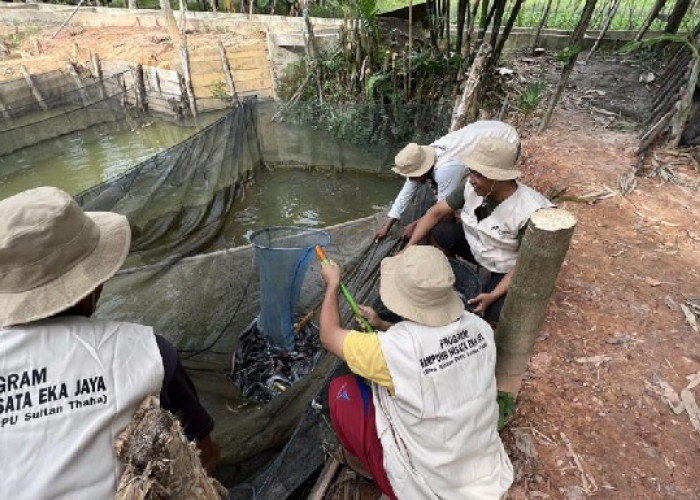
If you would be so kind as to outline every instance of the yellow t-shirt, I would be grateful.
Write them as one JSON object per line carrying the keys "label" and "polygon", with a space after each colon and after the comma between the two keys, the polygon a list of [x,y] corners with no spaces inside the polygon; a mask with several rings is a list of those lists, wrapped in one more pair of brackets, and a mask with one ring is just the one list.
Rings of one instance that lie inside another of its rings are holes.
{"label": "yellow t-shirt", "polygon": [[356,331],[350,331],[345,337],[343,343],[343,353],[347,364],[352,372],[360,376],[387,388],[390,394],[394,395],[394,388],[393,381],[383,354],[377,333],[367,333]]}

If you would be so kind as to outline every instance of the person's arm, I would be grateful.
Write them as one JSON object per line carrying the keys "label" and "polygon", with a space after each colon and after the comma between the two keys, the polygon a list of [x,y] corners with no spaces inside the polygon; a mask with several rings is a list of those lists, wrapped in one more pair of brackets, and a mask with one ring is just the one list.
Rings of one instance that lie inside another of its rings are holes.
{"label": "person's arm", "polygon": [[477,305],[473,311],[475,313],[485,312],[488,308],[492,304],[501,297],[506,294],[513,276],[514,268],[506,273],[494,290],[488,293],[482,293],[467,301],[471,305]]}
{"label": "person's arm", "polygon": [[437,203],[430,208],[423,217],[420,218],[408,242],[407,246],[418,244],[422,240],[427,237],[432,229],[443,219],[453,216],[453,210],[445,199]]}
{"label": "person's arm", "polygon": [[437,200],[440,201],[447,198],[450,194],[461,186],[462,191],[464,188],[462,182],[465,178],[466,168],[462,162],[457,160],[452,160],[435,168],[434,178],[437,185]]}
{"label": "person's arm", "polygon": [[210,436],[215,426],[213,420],[201,403],[193,383],[182,365],[178,352],[170,342],[160,335],[156,335],[156,341],[162,358],[164,370],[164,377],[160,397],[162,407],[176,415],[180,421],[187,438],[195,442],[200,452],[200,461],[209,474],[214,470],[220,459],[220,449]]}
{"label": "person's arm", "polygon": [[376,231],[374,236],[376,240],[381,240],[385,238],[389,231],[402,215],[418,187],[418,183],[412,180],[407,178],[401,190],[394,201],[390,210],[386,221],[380,229]]}
{"label": "person's arm", "polygon": [[338,294],[340,282],[340,269],[334,261],[323,262],[321,266],[321,274],[326,284],[326,288],[320,312],[320,338],[322,346],[341,360],[345,360],[343,353],[343,340],[350,331],[342,329],[338,303]]}

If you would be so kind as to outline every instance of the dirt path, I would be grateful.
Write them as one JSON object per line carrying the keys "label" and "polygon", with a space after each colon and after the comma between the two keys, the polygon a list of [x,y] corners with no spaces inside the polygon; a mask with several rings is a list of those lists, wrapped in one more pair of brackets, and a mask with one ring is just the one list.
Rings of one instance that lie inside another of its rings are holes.
{"label": "dirt path", "polygon": [[[679,393],[688,383],[688,377],[700,371],[700,334],[692,330],[679,307],[688,299],[700,297],[700,176],[690,158],[659,152],[653,162],[673,165],[686,187],[652,178],[638,178],[638,187],[627,197],[616,196],[591,204],[562,201],[558,204],[576,214],[579,222],[537,345],[528,378],[519,399],[517,416],[506,433],[519,476],[509,498],[582,498],[586,492],[604,498],[699,498],[700,481],[697,469],[700,435],[692,428],[687,413],[675,415],[660,396],[663,380]],[[563,109],[551,130],[524,140],[526,181],[546,193],[550,187],[568,188],[567,194],[580,195],[617,188],[618,177],[634,168],[637,160],[633,153],[635,135],[603,130],[588,112]],[[695,398],[700,400],[700,390],[694,389]]]}

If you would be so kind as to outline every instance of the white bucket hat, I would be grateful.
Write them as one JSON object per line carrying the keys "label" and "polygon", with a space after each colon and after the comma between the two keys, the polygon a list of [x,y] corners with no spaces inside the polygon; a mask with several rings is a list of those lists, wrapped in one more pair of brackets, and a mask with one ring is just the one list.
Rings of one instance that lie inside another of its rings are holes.
{"label": "white bucket hat", "polygon": [[462,161],[468,169],[478,172],[488,179],[499,181],[516,179],[521,175],[521,171],[515,167],[518,155],[518,147],[505,139],[495,138],[483,138],[478,141],[473,149],[470,153],[458,156],[458,159]]}
{"label": "white bucket hat", "polygon": [[431,246],[411,246],[399,255],[383,259],[381,263],[380,296],[382,301],[389,310],[405,318],[420,324],[430,326],[443,326],[453,322],[461,316],[465,309],[463,302],[453,288],[455,278],[448,260],[441,251]]}
{"label": "white bucket hat", "polygon": [[68,194],[58,188],[42,187],[23,192],[0,202],[0,326],[22,324],[52,316],[76,304],[119,270],[128,254],[131,236],[128,220],[123,216],[108,212],[84,212]]}
{"label": "white bucket hat", "polygon": [[422,176],[434,166],[436,158],[436,152],[434,148],[430,146],[421,146],[415,143],[408,143],[395,157],[395,167],[391,170],[405,177],[413,178]]}

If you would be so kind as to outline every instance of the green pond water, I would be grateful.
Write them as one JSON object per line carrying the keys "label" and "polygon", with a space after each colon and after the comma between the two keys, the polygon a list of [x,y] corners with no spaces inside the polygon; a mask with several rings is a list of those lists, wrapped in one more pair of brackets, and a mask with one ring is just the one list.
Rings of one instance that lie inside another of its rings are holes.
{"label": "green pond water", "polygon": [[[256,229],[278,225],[290,225],[306,227],[322,227],[370,215],[393,200],[401,185],[401,180],[398,176],[330,169],[316,170],[293,168],[275,168],[271,170],[261,169],[256,174],[254,182],[247,188],[244,198],[235,203],[217,247],[246,244],[245,235]],[[183,126],[168,122],[148,121],[132,129],[105,126],[47,141],[0,158],[0,199],[34,187],[52,185],[74,194],[119,175],[141,161],[186,139],[198,130],[195,126]],[[217,119],[221,114],[211,114],[200,118],[199,125],[203,127]],[[303,133],[324,145],[325,137],[315,137],[318,133],[310,130]],[[269,129],[267,125],[261,128],[264,142]],[[329,155],[335,154],[335,147],[327,144]],[[283,139],[289,141],[300,141],[297,130],[297,136]],[[324,162],[321,154],[318,162],[323,165],[333,162]],[[360,156],[365,152],[358,148]]]}

